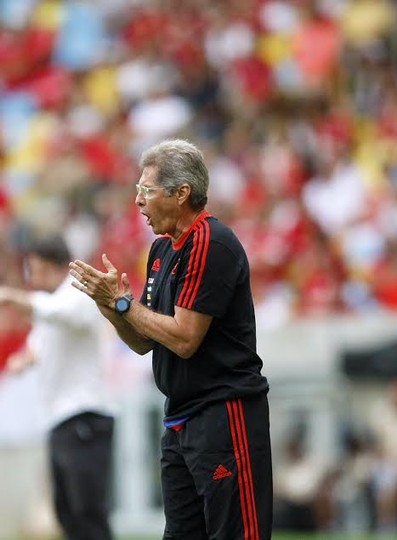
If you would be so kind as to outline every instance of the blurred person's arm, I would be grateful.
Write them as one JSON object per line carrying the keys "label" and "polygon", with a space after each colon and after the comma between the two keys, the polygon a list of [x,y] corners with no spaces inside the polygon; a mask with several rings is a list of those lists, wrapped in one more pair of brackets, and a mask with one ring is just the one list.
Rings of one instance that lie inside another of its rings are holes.
{"label": "blurred person's arm", "polygon": [[[47,318],[54,321],[62,318],[64,323],[83,325],[84,323],[88,324],[90,319],[90,311],[85,304],[72,302],[70,297],[62,302],[54,295],[44,292],[31,292],[6,286],[0,286],[0,304],[5,303],[14,304],[17,308],[31,316],[34,310],[40,312],[41,318]],[[154,342],[146,338],[134,330],[131,325],[111,309],[97,304],[100,311],[111,323],[115,328],[120,338],[133,350],[139,354],[143,355],[152,350]],[[19,370],[19,365],[24,363],[15,358],[13,362],[15,363],[15,372]]]}
{"label": "blurred person's arm", "polygon": [[28,368],[36,364],[36,358],[33,353],[29,347],[24,348],[10,355],[7,361],[6,368],[7,372],[18,375],[23,372]]}
{"label": "blurred person's arm", "polygon": [[7,286],[0,286],[0,305],[9,303],[15,306],[26,314],[31,315],[32,313],[31,292],[25,290]]}

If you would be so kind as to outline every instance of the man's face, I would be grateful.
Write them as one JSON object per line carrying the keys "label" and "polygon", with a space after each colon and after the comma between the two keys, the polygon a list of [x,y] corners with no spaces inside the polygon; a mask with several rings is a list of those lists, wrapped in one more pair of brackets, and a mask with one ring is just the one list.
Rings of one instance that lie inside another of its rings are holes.
{"label": "man's face", "polygon": [[155,234],[169,234],[174,237],[177,224],[180,214],[180,207],[178,204],[176,195],[168,195],[165,190],[156,184],[157,176],[157,167],[146,167],[143,171],[137,187],[138,191],[135,202],[139,208],[142,215],[147,218],[147,223],[152,229]]}
{"label": "man's face", "polygon": [[27,280],[32,289],[53,292],[57,287],[59,283],[58,272],[56,272],[55,266],[49,262],[33,254],[30,254],[27,259],[27,265],[26,269],[27,273]]}

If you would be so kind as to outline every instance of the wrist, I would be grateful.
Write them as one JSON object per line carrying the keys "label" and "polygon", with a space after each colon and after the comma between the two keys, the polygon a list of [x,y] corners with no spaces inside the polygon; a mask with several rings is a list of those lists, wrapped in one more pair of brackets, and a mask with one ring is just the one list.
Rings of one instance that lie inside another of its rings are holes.
{"label": "wrist", "polygon": [[115,299],[114,310],[118,315],[123,315],[129,311],[133,300],[133,296],[129,293]]}

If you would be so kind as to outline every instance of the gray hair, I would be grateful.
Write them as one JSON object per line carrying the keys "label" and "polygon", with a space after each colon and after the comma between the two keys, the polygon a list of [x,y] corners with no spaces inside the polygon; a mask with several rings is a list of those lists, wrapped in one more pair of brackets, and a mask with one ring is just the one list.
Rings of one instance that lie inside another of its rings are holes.
{"label": "gray hair", "polygon": [[179,139],[166,140],[144,151],[142,155],[139,163],[141,170],[147,167],[156,167],[158,171],[157,184],[162,186],[170,194],[174,193],[178,187],[184,184],[188,184],[191,189],[190,199],[189,199],[192,209],[197,210],[203,209],[207,202],[207,194],[209,183],[209,177],[207,168],[205,164],[202,152],[194,145],[187,141]]}

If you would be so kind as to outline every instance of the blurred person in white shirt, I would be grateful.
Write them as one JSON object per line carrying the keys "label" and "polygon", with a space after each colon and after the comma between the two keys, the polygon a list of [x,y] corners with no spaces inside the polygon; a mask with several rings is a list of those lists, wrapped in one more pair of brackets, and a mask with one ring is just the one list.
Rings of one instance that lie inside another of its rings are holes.
{"label": "blurred person in white shirt", "polygon": [[308,180],[303,189],[302,196],[304,205],[313,220],[327,236],[336,237],[358,220],[368,208],[368,189],[362,171],[352,157],[350,149],[346,146],[335,142],[330,139],[324,138],[321,142],[318,161],[316,165],[318,169],[317,173]]}
{"label": "blurred person in white shirt", "polygon": [[24,349],[9,358],[8,369],[17,374],[37,361],[45,425],[48,430],[48,448],[55,514],[67,540],[109,540],[113,538],[109,522],[112,451],[113,445],[114,415],[106,380],[106,361],[103,320],[98,310],[89,298],[70,287],[71,279],[68,273],[68,265],[72,257],[64,239],[56,234],[36,241],[31,244],[26,260],[27,272],[31,291],[4,286],[0,286],[0,303],[11,303],[31,318],[32,326]]}

